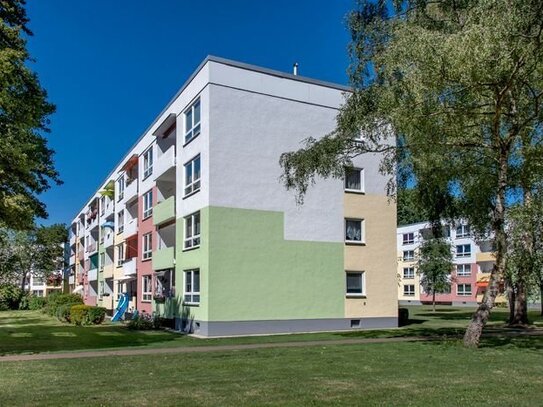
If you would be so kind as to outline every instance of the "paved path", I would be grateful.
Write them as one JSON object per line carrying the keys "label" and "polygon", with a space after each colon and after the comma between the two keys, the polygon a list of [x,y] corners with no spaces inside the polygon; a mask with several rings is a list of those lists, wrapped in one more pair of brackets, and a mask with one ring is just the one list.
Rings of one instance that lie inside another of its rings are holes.
{"label": "paved path", "polygon": [[[410,336],[408,337],[366,338],[350,339],[305,341],[287,342],[279,342],[248,344],[195,346],[164,348],[142,348],[111,350],[104,350],[77,352],[51,353],[28,354],[0,356],[0,362],[15,361],[49,360],[64,359],[87,358],[115,356],[128,356],[196,353],[243,350],[277,348],[293,348],[318,346],[388,343],[403,342],[438,341],[445,338],[442,336]],[[504,336],[511,337],[534,336],[543,336],[543,329],[523,330],[512,330],[490,329],[482,335],[488,337]],[[448,335],[447,338],[460,338],[463,336],[454,336]]]}

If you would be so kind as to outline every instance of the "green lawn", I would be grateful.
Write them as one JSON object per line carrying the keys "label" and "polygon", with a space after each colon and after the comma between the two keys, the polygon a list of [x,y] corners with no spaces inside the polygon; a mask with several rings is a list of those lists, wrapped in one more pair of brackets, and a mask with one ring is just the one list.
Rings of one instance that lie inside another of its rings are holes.
{"label": "green lawn", "polygon": [[[0,355],[11,354],[84,350],[135,347],[165,347],[252,343],[319,340],[350,338],[432,335],[450,336],[461,335],[470,318],[472,310],[463,308],[439,307],[437,312],[433,313],[429,307],[410,307],[411,322],[408,326],[397,329],[334,333],[326,333],[211,339],[199,339],[163,331],[131,331],[119,324],[106,323],[99,326],[79,327],[62,323],[37,311],[22,311],[0,312]],[[493,311],[489,327],[502,326],[507,314],[505,309],[497,309]],[[543,327],[543,321],[534,311],[531,315],[537,326]]]}
{"label": "green lawn", "polygon": [[465,349],[456,341],[417,343],[396,343],[265,349],[192,354],[152,355],[140,356],[0,363],[0,384],[1,404],[8,406],[149,406],[190,405],[201,406],[284,405],[444,406],[540,406],[543,399],[543,355],[541,338],[533,338],[513,343],[489,344],[478,350]]}

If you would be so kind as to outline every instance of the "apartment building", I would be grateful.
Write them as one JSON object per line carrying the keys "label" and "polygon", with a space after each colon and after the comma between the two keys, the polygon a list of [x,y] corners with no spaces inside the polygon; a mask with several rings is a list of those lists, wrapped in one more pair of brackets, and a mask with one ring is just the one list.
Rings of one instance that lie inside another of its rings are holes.
{"label": "apartment building", "polygon": [[394,250],[397,207],[387,199],[385,190],[386,179],[377,171],[381,156],[370,154],[357,157],[343,180],[320,180],[309,190],[303,205],[297,205],[294,195],[281,185],[280,153],[300,148],[306,137],[321,137],[334,129],[336,115],[349,89],[342,86],[214,57],[207,57],[76,216],[70,226],[70,288],[83,294],[86,303],[113,309],[122,293],[130,295],[130,309],[148,313],[155,312],[174,321],[177,329],[205,336],[343,330],[397,326],[396,260]]}
{"label": "apartment building", "polygon": [[[457,306],[472,306],[481,301],[488,285],[489,277],[495,262],[491,239],[477,241],[471,232],[469,224],[460,220],[456,225],[444,223],[443,227],[444,235],[451,244],[453,253],[453,267],[451,271],[449,292],[436,295],[436,302],[443,304],[451,304]],[[397,227],[398,273],[399,282],[398,289],[398,298],[401,305],[416,305],[433,302],[431,294],[425,292],[420,284],[420,276],[417,272],[417,264],[419,249],[424,240],[431,236],[430,223],[425,222]],[[505,301],[504,295],[499,295],[496,301],[501,302]]]}

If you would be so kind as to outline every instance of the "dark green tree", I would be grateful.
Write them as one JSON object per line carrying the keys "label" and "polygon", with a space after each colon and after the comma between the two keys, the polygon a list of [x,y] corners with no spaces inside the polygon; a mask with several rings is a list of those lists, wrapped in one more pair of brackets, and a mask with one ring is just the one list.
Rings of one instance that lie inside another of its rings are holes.
{"label": "dark green tree", "polygon": [[16,229],[26,229],[31,228],[36,217],[47,218],[46,206],[36,196],[48,189],[51,182],[61,183],[53,162],[53,151],[48,148],[44,134],[48,132],[49,116],[55,111],[55,107],[47,101],[46,91],[41,87],[37,76],[29,67],[31,60],[26,47],[26,37],[32,35],[29,29],[24,0],[0,0],[0,226]]}
{"label": "dark green tree", "polygon": [[[350,48],[351,64],[349,68],[352,90],[338,116],[336,130],[324,137],[309,139],[301,150],[284,154],[279,161],[283,167],[285,185],[302,195],[317,176],[337,176],[354,156],[369,152],[383,154],[381,170],[391,175],[388,192],[395,194],[395,169],[408,160],[418,190],[438,191],[437,200],[423,201],[426,209],[435,213],[448,212],[448,202],[454,202],[458,215],[467,220],[477,234],[483,235],[490,231],[496,247],[496,264],[490,275],[488,288],[466,331],[464,342],[466,346],[477,346],[506,270],[507,235],[505,231],[505,221],[509,206],[508,196],[542,178],[543,170],[540,158],[543,154],[542,131],[543,108],[543,3],[539,0],[448,0],[380,1],[361,1],[348,20],[352,38]],[[362,134],[362,142],[354,138],[356,134]],[[438,202],[445,203],[445,208],[439,208]],[[447,195],[455,200],[443,200]]]}

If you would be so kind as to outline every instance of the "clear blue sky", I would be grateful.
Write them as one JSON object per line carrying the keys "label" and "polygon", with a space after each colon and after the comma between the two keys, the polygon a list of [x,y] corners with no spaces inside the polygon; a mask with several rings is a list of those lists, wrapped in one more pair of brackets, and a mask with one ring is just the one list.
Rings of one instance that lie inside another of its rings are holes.
{"label": "clear blue sky", "polygon": [[248,0],[153,1],[139,0],[49,0],[28,2],[27,10],[34,35],[29,41],[29,51],[36,62],[31,64],[58,110],[52,117],[49,145],[56,151],[55,162],[64,183],[61,187],[54,186],[41,197],[47,205],[50,217],[44,223],[69,222],[136,140],[204,58],[209,54],[279,70],[290,72],[294,61],[300,62],[299,74],[306,76],[346,84],[348,32],[345,25],[345,15],[354,5],[354,0],[276,0],[270,1]]}

